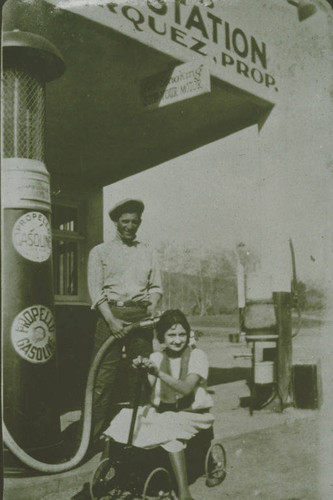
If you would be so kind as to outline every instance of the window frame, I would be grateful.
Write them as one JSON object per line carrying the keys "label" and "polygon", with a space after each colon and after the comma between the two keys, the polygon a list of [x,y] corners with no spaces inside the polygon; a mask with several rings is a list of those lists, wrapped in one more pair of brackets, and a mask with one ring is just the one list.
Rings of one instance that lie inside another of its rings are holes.
{"label": "window frame", "polygon": [[[52,202],[52,211],[54,211],[55,207],[62,207],[74,209],[77,209],[77,216],[78,224],[77,231],[72,231],[56,229],[52,228],[52,244],[56,241],[66,240],[76,242],[77,246],[77,294],[73,295],[63,294],[65,295],[54,293],[54,299],[56,304],[75,304],[79,305],[86,304],[83,293],[84,283],[84,270],[85,248],[85,242],[86,238],[83,234],[84,222],[84,208],[83,203],[63,200],[54,202]],[[53,268],[55,267],[55,261],[53,257]],[[51,227],[52,225],[52,214],[51,216]],[[52,272],[55,273],[55,268]]]}

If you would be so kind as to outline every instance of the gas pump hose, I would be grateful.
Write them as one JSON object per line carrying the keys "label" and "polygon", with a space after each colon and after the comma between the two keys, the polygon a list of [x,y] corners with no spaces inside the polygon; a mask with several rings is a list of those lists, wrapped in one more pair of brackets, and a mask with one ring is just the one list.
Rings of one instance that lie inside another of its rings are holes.
{"label": "gas pump hose", "polygon": [[[100,363],[106,352],[117,338],[110,336],[104,343],[99,350],[96,355],[89,370],[85,394],[83,413],[83,425],[80,444],[76,453],[69,461],[53,464],[41,462],[27,454],[15,441],[9,432],[4,422],[2,423],[3,429],[3,435],[4,443],[13,454],[24,464],[30,468],[46,474],[55,474],[68,471],[79,465],[88,450],[91,432],[92,416],[93,391],[97,373]],[[131,329],[137,327],[152,327],[155,323],[157,319],[149,319],[131,325]]]}

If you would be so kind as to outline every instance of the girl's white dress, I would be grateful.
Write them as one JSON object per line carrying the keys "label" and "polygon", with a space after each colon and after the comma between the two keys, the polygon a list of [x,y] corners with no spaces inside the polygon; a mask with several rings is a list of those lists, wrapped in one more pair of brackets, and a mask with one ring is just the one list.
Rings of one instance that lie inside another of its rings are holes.
{"label": "girl's white dress", "polygon": [[[200,376],[200,383],[195,393],[194,401],[189,410],[176,412],[168,411],[158,414],[156,410],[160,402],[160,380],[153,376],[149,376],[153,388],[151,406],[141,407],[138,410],[132,445],[142,448],[153,448],[157,446],[162,446],[168,451],[179,451],[185,447],[185,442],[193,437],[201,430],[210,428],[215,420],[209,410],[213,405],[212,400],[206,389],[209,368],[207,356],[202,350],[196,348],[191,351],[188,367],[188,374],[196,374]],[[104,434],[121,443],[127,443],[133,409],[123,409],[112,421],[109,427]],[[170,365],[171,373],[174,378],[179,378],[181,365],[181,358],[170,359]],[[159,368],[163,358],[163,352],[155,352],[150,355],[150,358]]]}

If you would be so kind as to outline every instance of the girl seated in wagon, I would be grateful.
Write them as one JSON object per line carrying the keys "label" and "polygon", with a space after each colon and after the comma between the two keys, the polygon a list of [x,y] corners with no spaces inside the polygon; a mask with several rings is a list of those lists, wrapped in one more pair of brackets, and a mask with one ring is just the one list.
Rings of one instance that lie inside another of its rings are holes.
{"label": "girl seated in wagon", "polygon": [[[164,350],[152,353],[149,358],[138,357],[133,362],[133,367],[146,369],[148,373],[148,378],[152,388],[151,405],[139,409],[134,432],[133,445],[140,448],[153,448],[161,445],[168,453],[170,461],[177,483],[179,500],[192,500],[188,485],[185,455],[186,442],[198,435],[199,431],[211,429],[211,438],[214,418],[209,411],[213,404],[211,398],[206,389],[209,368],[206,354],[201,349],[189,347],[190,331],[190,326],[184,314],[179,310],[169,310],[162,314],[156,327],[158,339]],[[111,423],[110,427],[105,431],[105,435],[110,437],[119,442],[126,444],[132,411],[124,408]],[[211,477],[212,485],[208,477],[206,481],[207,486],[216,486],[216,479]]]}

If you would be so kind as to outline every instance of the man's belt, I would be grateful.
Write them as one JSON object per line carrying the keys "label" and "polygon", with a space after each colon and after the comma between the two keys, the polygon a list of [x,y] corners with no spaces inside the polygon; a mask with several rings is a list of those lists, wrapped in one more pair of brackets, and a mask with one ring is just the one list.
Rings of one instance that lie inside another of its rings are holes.
{"label": "man's belt", "polygon": [[150,304],[150,302],[148,301],[141,301],[139,302],[131,300],[124,301],[108,300],[108,304],[115,307],[125,307],[123,308],[130,307],[138,307],[147,308]]}

